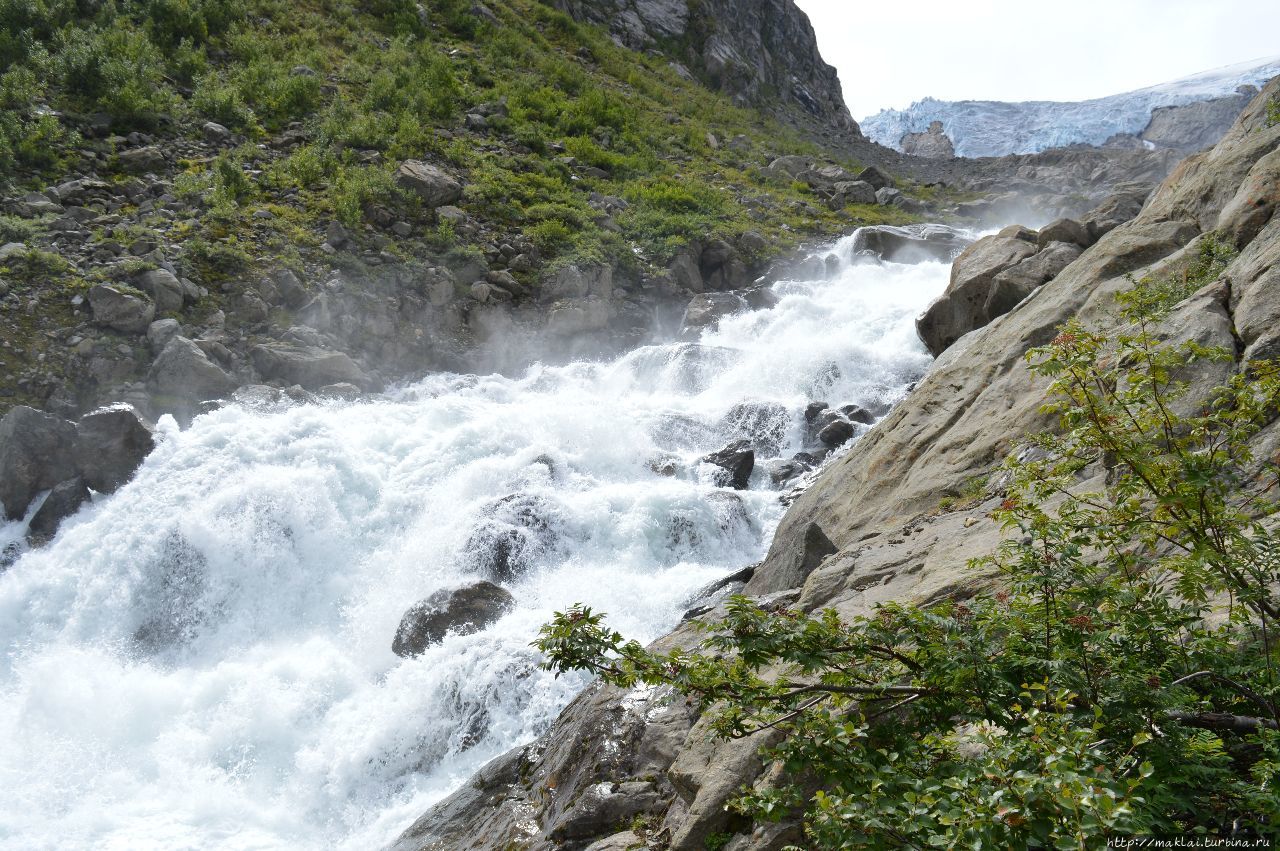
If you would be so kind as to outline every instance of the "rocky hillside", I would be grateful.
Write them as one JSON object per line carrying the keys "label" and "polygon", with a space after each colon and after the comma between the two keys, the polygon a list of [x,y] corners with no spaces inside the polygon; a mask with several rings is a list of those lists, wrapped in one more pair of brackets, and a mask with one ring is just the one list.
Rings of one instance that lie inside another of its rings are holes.
{"label": "rocky hillside", "polygon": [[[603,30],[534,0],[290,4],[264,0],[209,0],[178,6],[158,1],[82,14],[66,4],[4,7],[0,22],[0,86],[0,412],[23,403],[71,416],[105,403],[130,401],[149,416],[194,414],[200,403],[252,385],[258,393],[366,392],[433,368],[500,368],[549,347],[567,356],[631,344],[652,332],[655,313],[680,311],[697,292],[749,284],[790,247],[864,223],[909,221],[921,208],[911,184],[879,203],[874,192],[891,180],[881,174],[850,192],[861,164],[823,149],[764,113],[783,67],[800,76],[784,90],[793,106],[804,93],[828,126],[847,122],[833,75],[812,50],[812,32],[790,3],[754,7],[746,17],[724,16],[701,39],[706,61],[687,61],[730,96],[707,88],[658,54],[617,46]],[[765,38],[774,64],[740,73],[713,58],[755,54],[754,38]],[[691,35],[704,19],[691,13],[680,18]]]}
{"label": "rocky hillside", "polygon": [[[765,561],[736,578],[750,595],[811,611],[830,606],[846,618],[888,600],[921,602],[970,595],[992,580],[966,567],[968,559],[991,553],[1001,536],[988,514],[1002,501],[1005,482],[991,475],[1004,457],[1023,448],[1028,435],[1050,424],[1042,407],[1047,384],[1028,370],[1022,354],[1054,337],[1060,324],[1074,316],[1105,328],[1117,321],[1114,295],[1146,277],[1192,287],[1162,323],[1164,337],[1223,347],[1236,355],[1232,362],[1204,362],[1185,377],[1192,384],[1188,405],[1252,360],[1276,356],[1280,237],[1280,117],[1275,113],[1280,81],[1272,81],[1213,149],[1184,160],[1145,202],[1119,195],[1082,221],[1060,221],[1038,232],[1016,227],[974,244],[956,262],[946,299],[958,306],[951,333],[933,343],[942,355],[910,396],[835,463],[790,507]],[[688,704],[660,690],[595,686],[576,699],[546,736],[491,763],[463,789],[424,815],[396,844],[396,851],[439,849],[586,849],[602,851],[643,848],[773,851],[801,840],[796,824],[753,825],[732,817],[723,805],[744,784],[768,785],[771,775],[756,751],[771,734],[728,742],[716,741]],[[1255,456],[1270,459],[1280,447],[1280,425],[1273,421],[1256,439]],[[688,622],[658,643],[660,647],[691,646],[701,635]],[[1015,282],[1026,287],[1025,298],[988,302],[985,297]],[[715,618],[720,611],[713,597],[694,617]]]}
{"label": "rocky hillside", "polygon": [[1220,138],[1261,84],[1280,73],[1280,59],[1242,63],[1136,91],[1078,102],[1008,102],[975,100],[950,102],[927,97],[903,110],[885,110],[862,121],[863,129],[872,140],[903,151],[909,134],[923,133],[936,120],[960,157],[990,157],[1030,153],[1077,144],[1096,146],[1123,145],[1173,149],[1184,154],[1198,151]]}
{"label": "rocky hillside", "polygon": [[781,119],[839,143],[863,138],[847,109],[835,69],[821,58],[808,17],[790,0],[752,0],[743,3],[726,0],[557,0],[557,6],[581,20],[604,25],[621,44],[640,50],[657,50],[672,58],[674,69],[684,77],[696,77],[741,105],[765,108]]}

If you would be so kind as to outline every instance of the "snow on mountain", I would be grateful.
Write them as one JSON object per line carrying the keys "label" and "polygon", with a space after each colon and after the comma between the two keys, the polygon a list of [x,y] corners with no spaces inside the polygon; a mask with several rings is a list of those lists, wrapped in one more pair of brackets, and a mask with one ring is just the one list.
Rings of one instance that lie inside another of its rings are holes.
{"label": "snow on mountain", "polygon": [[1241,86],[1258,86],[1280,73],[1280,56],[1224,67],[1136,91],[1079,102],[1030,101],[1012,102],[971,100],[943,101],[927,97],[902,110],[886,109],[859,122],[864,134],[878,143],[900,150],[900,140],[906,132],[924,132],[932,121],[940,120],[959,157],[974,157],[1029,153],[1076,143],[1099,145],[1117,133],[1138,135],[1148,126],[1154,109],[1200,102],[1233,94]]}

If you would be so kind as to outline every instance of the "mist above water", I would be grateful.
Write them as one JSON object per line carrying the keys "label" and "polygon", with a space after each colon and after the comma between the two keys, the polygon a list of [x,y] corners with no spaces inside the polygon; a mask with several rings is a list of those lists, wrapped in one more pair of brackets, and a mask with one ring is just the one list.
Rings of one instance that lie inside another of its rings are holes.
{"label": "mist above water", "polygon": [[[609,614],[611,624],[629,636],[651,641],[672,627],[698,588],[763,556],[784,509],[759,457],[750,490],[727,492],[700,458],[733,437],[724,420],[736,404],[771,403],[789,414],[769,451],[783,458],[808,446],[802,411],[814,399],[881,410],[900,399],[930,361],[914,332],[914,317],[947,285],[947,264],[854,263],[852,236],[833,247],[837,272],[826,280],[778,282],[776,307],[732,316],[699,340],[643,347],[612,361],[533,367],[520,377],[435,374],[377,401],[252,410],[232,405],[201,417],[186,431],[162,421],[160,444],[129,485],[83,509],[47,548],[25,554],[0,577],[0,849],[364,849],[380,847],[490,758],[541,733],[585,681],[541,672],[529,643],[554,611],[579,601]],[[537,504],[555,533],[521,576],[505,584],[518,601],[515,610],[481,633],[447,638],[414,659],[395,657],[390,645],[404,610],[436,590],[472,581],[467,542],[493,502],[514,493]],[[22,534],[21,523],[0,527],[0,546]]]}

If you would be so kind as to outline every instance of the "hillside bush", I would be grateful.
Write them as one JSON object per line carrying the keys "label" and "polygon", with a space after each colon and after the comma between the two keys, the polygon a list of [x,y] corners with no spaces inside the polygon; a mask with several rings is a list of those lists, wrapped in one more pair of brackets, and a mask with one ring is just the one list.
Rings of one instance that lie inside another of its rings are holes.
{"label": "hillside bush", "polygon": [[1187,405],[1188,372],[1232,356],[1225,351],[1161,341],[1156,321],[1168,306],[1141,288],[1123,299],[1121,328],[1104,331],[1069,322],[1052,342],[1027,354],[1033,371],[1052,382],[1047,408],[1059,421],[1004,464],[1005,497],[991,515],[1008,534],[998,552],[970,567],[995,580],[988,591],[923,606],[888,603],[859,618],[772,608],[736,596],[696,649],[655,653],[607,628],[602,615],[578,605],[556,616],[536,641],[552,670],[586,669],[617,686],[666,685],[700,703],[720,737],[745,737],[769,728],[786,734],[765,756],[787,769],[775,786],[744,789],[733,808],[760,821],[803,816],[808,848],[1098,848],[1114,837],[1224,837],[1265,840],[1280,836],[1280,652],[1276,644],[1280,547],[1273,533],[1280,465],[1251,448],[1280,411],[1280,368],[1260,361],[1232,377],[1201,405]]}

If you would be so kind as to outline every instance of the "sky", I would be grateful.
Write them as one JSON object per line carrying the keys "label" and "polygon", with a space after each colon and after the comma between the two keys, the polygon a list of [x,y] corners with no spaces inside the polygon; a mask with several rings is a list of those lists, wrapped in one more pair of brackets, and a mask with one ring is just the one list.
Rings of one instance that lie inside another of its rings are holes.
{"label": "sky", "polygon": [[884,108],[902,108],[928,95],[941,99],[1046,100],[1080,100],[1120,93],[1231,64],[1280,55],[1280,0],[1076,0],[1071,4],[1013,0],[895,0],[891,2],[861,2],[857,0],[795,0],[812,20],[823,57],[837,68],[852,116],[859,120]]}

